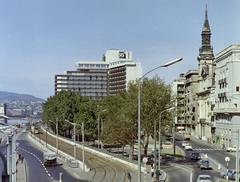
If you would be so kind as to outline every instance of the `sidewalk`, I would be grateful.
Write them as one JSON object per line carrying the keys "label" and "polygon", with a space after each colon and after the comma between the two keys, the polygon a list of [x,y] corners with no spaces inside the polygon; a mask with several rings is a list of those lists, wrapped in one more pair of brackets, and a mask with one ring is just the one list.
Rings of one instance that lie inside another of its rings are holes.
{"label": "sidewalk", "polygon": [[23,163],[22,161],[18,159],[17,164],[17,182],[25,182],[27,181],[26,176],[27,176],[26,173],[26,164],[24,160],[23,159]]}

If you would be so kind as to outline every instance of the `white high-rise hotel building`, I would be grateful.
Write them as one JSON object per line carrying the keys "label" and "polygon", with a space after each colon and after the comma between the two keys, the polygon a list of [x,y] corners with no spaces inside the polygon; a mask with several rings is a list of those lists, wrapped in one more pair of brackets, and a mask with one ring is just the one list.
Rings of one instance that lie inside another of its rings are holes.
{"label": "white high-rise hotel building", "polygon": [[102,100],[107,94],[112,95],[117,93],[122,90],[126,90],[128,84],[130,80],[135,80],[142,76],[142,70],[141,63],[137,63],[132,60],[132,52],[114,49],[112,49],[107,51],[103,56],[102,62],[93,62],[81,61],[74,63],[78,70],[74,71],[65,71],[64,74],[59,75],[55,75],[55,95],[62,90],[71,90],[75,92],[79,92],[93,100]]}

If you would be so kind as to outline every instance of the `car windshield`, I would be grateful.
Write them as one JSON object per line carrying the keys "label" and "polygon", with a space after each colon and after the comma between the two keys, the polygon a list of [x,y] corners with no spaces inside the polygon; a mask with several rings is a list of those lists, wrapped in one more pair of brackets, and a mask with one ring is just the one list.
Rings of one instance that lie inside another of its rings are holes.
{"label": "car windshield", "polygon": [[207,163],[208,165],[209,161],[202,161],[202,163]]}
{"label": "car windshield", "polygon": [[200,180],[211,180],[210,177],[200,177]]}

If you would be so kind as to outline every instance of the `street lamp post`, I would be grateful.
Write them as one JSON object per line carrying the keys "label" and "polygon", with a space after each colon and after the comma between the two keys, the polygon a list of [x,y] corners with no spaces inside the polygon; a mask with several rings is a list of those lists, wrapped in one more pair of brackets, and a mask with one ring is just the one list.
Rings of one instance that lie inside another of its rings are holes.
{"label": "street lamp post", "polygon": [[141,140],[141,127],[140,114],[141,116],[140,111],[140,83],[141,81],[146,75],[155,70],[162,67],[167,67],[182,60],[182,58],[177,58],[179,59],[174,60],[163,65],[155,68],[151,70],[144,75],[138,79],[138,182],[141,182],[141,142],[140,144]]}
{"label": "street lamp post", "polygon": [[99,129],[100,131],[99,126],[99,121],[100,113],[103,112],[107,111],[107,109],[105,109],[101,111],[98,113],[98,150],[99,148]]}
{"label": "street lamp post", "polygon": [[158,162],[159,172],[160,170],[160,160],[161,148],[161,144],[160,146],[161,142],[161,138],[160,140],[161,132],[161,116],[163,112],[169,111],[175,108],[176,107],[171,107],[171,108],[164,110],[160,113],[159,118],[159,153]]}
{"label": "street lamp post", "polygon": [[237,143],[236,158],[236,176],[235,181],[238,182],[239,180],[239,136],[240,138],[239,134],[239,130],[237,130],[237,136],[238,134]]}
{"label": "street lamp post", "polygon": [[76,135],[75,126],[77,125],[82,126],[80,124],[74,123],[69,122],[71,121],[66,120],[64,121],[68,122],[74,126],[74,159],[76,162]]}
{"label": "street lamp post", "polygon": [[225,160],[227,164],[227,176],[226,177],[228,182],[228,163],[230,160],[230,158],[229,157],[225,157]]}

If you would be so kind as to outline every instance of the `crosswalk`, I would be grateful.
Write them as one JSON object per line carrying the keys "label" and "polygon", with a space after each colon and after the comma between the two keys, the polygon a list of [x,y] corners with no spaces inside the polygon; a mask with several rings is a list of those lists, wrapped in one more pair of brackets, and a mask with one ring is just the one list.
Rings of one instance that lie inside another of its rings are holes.
{"label": "crosswalk", "polygon": [[223,149],[211,148],[193,148],[192,151],[219,151]]}

